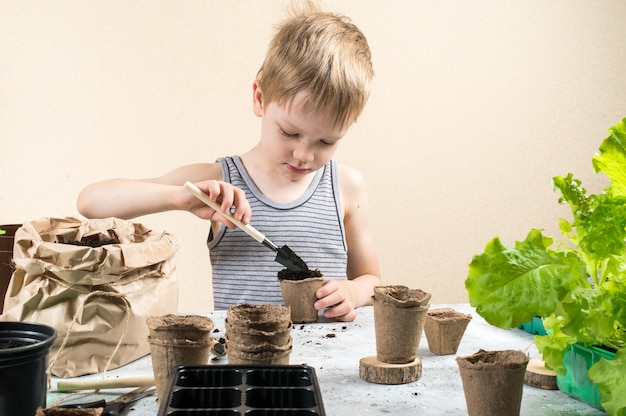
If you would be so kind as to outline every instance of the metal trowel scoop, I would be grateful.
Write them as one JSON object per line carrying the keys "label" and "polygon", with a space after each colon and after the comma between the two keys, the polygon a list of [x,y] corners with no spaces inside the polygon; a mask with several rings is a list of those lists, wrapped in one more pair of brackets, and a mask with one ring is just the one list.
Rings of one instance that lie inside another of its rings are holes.
{"label": "metal trowel scoop", "polygon": [[190,182],[186,182],[184,186],[195,196],[211,208],[220,213],[230,221],[257,241],[276,252],[276,256],[275,260],[289,269],[297,271],[309,271],[308,267],[304,261],[298,256],[286,245],[279,247],[264,236],[264,235],[249,224],[246,224],[236,219],[229,213],[222,212],[220,205],[212,200],[202,191],[196,186]]}

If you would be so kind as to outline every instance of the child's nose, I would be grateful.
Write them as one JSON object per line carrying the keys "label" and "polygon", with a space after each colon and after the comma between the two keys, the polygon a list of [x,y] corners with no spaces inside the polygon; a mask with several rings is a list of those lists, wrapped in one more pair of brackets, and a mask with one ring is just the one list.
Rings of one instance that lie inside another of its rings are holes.
{"label": "child's nose", "polygon": [[293,153],[293,157],[297,160],[303,162],[310,162],[314,160],[314,152],[307,145],[303,144],[298,144],[294,149]]}

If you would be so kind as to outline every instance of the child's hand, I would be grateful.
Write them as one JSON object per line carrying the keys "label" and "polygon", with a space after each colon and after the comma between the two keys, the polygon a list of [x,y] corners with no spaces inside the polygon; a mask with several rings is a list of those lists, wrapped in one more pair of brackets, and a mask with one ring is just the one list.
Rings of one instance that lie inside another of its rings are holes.
{"label": "child's hand", "polygon": [[[210,199],[219,203],[221,207],[222,212],[230,212],[236,219],[248,224],[252,215],[249,203],[246,198],[244,191],[226,182],[214,180],[209,180],[195,183],[198,188],[208,195]],[[234,224],[230,222],[227,218],[211,208],[185,190],[188,197],[191,197],[186,202],[188,203],[187,210],[202,218],[220,222],[230,228],[235,228]],[[235,210],[232,213],[230,208],[235,206]]]}
{"label": "child's hand", "polygon": [[318,299],[314,305],[317,310],[325,309],[323,314],[327,318],[332,318],[337,320],[346,322],[353,321],[357,316],[351,296],[350,285],[355,282],[347,281],[327,280],[321,288],[317,291],[316,295]]}

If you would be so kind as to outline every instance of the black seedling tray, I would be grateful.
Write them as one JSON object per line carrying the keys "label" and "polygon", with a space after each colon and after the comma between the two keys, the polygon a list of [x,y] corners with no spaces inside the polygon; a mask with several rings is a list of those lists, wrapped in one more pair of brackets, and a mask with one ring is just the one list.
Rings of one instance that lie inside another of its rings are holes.
{"label": "black seedling tray", "polygon": [[181,366],[172,371],[164,397],[159,406],[159,416],[210,416],[214,415],[225,416],[304,416],[325,415],[320,391],[314,369],[304,365],[264,366],[210,365],[201,366]]}

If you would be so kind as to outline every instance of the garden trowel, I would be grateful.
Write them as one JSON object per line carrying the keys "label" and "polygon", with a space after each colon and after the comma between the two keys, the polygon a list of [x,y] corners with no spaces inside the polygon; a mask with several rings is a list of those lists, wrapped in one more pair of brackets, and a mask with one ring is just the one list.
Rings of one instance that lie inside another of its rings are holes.
{"label": "garden trowel", "polygon": [[286,245],[279,247],[264,236],[264,235],[249,224],[246,224],[234,218],[230,213],[226,213],[221,210],[220,204],[211,200],[208,195],[203,192],[196,186],[190,182],[186,182],[185,187],[195,196],[207,205],[224,216],[230,221],[257,241],[276,252],[276,256],[275,260],[289,269],[297,271],[308,271],[308,265]]}

